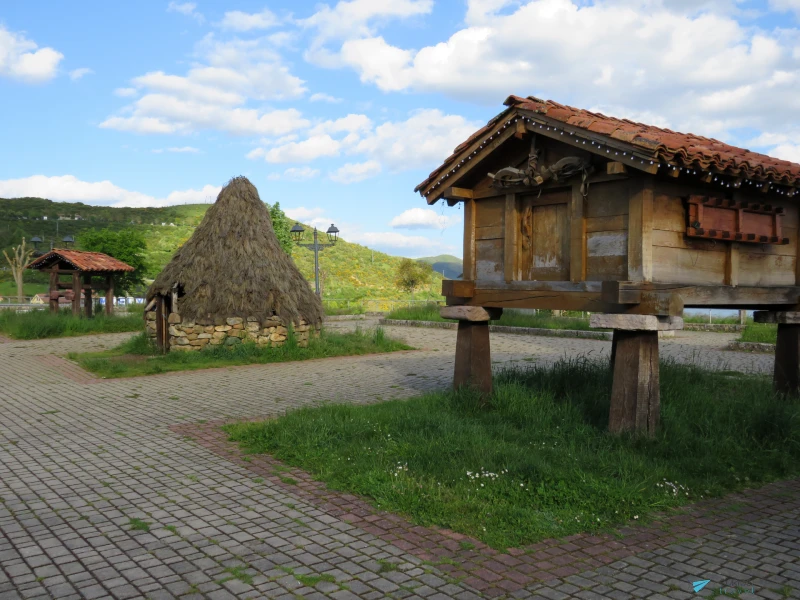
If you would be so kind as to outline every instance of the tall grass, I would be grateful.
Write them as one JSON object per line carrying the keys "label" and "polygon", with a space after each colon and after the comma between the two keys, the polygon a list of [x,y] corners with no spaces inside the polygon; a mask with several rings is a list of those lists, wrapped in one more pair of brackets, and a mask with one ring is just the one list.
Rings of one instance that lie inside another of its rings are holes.
{"label": "tall grass", "polygon": [[750,323],[741,333],[738,341],[747,342],[765,343],[776,344],[777,340],[777,325],[771,324]]}
{"label": "tall grass", "polygon": [[662,425],[655,439],[610,435],[607,429],[611,375],[607,363],[578,359],[522,370],[505,370],[495,377],[495,390],[488,404],[468,390],[438,393],[368,406],[338,405],[301,409],[270,422],[229,425],[225,430],[249,452],[267,453],[308,471],[333,488],[364,495],[381,508],[403,513],[419,524],[446,527],[476,537],[498,548],[524,545],[545,538],[579,532],[608,530],[631,520],[642,521],[655,511],[800,473],[800,401],[775,397],[768,379],[758,376],[734,376],[666,362],[661,369]]}
{"label": "tall grass", "polygon": [[206,346],[203,350],[194,352],[170,352],[164,355],[153,345],[144,333],[133,337],[114,349],[96,353],[70,354],[69,358],[76,361],[84,368],[100,376],[108,378],[140,376],[168,372],[250,364],[260,364],[387,352],[412,349],[410,347],[386,335],[383,329],[379,328],[369,331],[359,331],[340,333],[323,330],[318,338],[312,336],[307,347],[300,347],[291,334],[283,346],[271,348],[248,342],[231,346]]}
{"label": "tall grass", "polygon": [[[569,317],[555,317],[548,311],[534,314],[513,310],[504,310],[500,319],[491,322],[492,324],[516,327],[555,329],[565,329],[590,330],[588,319]],[[428,321],[441,322],[449,321],[439,315],[440,306],[430,303],[397,308],[386,314],[387,319]]]}
{"label": "tall grass", "polygon": [[121,314],[108,317],[103,314],[99,314],[90,319],[73,315],[69,310],[62,310],[58,313],[51,313],[46,309],[23,312],[19,312],[12,310],[0,310],[0,333],[15,339],[22,339],[29,340],[34,339],[75,336],[97,333],[110,333],[125,332],[141,330],[143,326],[142,314]]}

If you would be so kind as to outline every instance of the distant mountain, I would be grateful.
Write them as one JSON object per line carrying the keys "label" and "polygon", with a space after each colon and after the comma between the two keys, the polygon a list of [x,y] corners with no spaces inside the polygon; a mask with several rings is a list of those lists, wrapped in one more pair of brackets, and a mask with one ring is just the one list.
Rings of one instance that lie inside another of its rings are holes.
{"label": "distant mountain", "polygon": [[461,277],[463,270],[463,263],[461,259],[451,255],[439,255],[432,257],[424,257],[417,260],[427,262],[433,266],[434,271],[441,274],[446,278],[451,279],[456,279]]}

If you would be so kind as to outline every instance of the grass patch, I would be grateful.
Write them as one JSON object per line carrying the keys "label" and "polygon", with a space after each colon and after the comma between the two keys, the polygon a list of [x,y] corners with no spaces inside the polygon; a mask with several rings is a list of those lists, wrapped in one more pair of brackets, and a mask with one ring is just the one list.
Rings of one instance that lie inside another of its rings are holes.
{"label": "grass patch", "polygon": [[767,343],[776,344],[777,338],[777,325],[773,324],[749,323],[741,333],[737,341],[746,342]]}
{"label": "grass patch", "polygon": [[89,319],[78,316],[73,316],[71,312],[63,310],[58,313],[51,313],[45,309],[25,312],[18,312],[10,310],[0,310],[0,333],[12,338],[29,340],[35,339],[76,336],[99,333],[112,333],[136,331],[141,331],[143,327],[142,314],[132,314],[114,315],[110,317],[101,314]]}
{"label": "grass patch", "polygon": [[[554,329],[590,330],[588,318],[574,317],[555,317],[549,312],[541,311],[535,314],[518,311],[512,309],[504,311],[500,319],[491,321],[491,324],[515,327]],[[442,322],[455,322],[442,318],[439,314],[440,306],[432,303],[397,308],[386,314],[385,319],[412,320]]]}
{"label": "grass patch", "polygon": [[176,371],[254,364],[260,364],[387,352],[412,349],[410,347],[386,335],[383,329],[378,328],[370,331],[336,332],[323,330],[318,338],[311,337],[308,347],[299,347],[293,337],[289,337],[283,346],[275,348],[261,347],[254,343],[248,342],[231,346],[209,346],[198,352],[172,352],[162,355],[143,333],[128,340],[116,348],[100,352],[88,353],[70,353],[67,357],[76,361],[85,369],[104,378],[130,377]]}
{"label": "grass patch", "polygon": [[574,358],[554,365],[502,371],[496,376],[494,393],[487,404],[469,390],[437,393],[369,406],[335,405],[300,409],[270,422],[230,424],[224,429],[249,452],[269,453],[289,464],[305,469],[332,488],[365,496],[382,509],[403,513],[419,524],[446,527],[477,538],[496,548],[516,547],[547,538],[582,532],[608,531],[631,520],[642,522],[652,513],[708,497],[800,473],[800,400],[776,398],[766,376],[729,377],[694,367],[666,362],[661,369],[662,426],[655,440],[606,433],[611,377],[607,363]]}
{"label": "grass patch", "polygon": [[246,567],[237,566],[235,567],[229,567],[224,569],[224,572],[230,575],[217,581],[220,585],[232,580],[238,580],[248,585],[253,585],[253,577],[246,572]]}
{"label": "grass patch", "polygon": [[138,518],[130,518],[129,523],[131,530],[142,531],[149,532],[150,528],[150,523],[149,523]]}

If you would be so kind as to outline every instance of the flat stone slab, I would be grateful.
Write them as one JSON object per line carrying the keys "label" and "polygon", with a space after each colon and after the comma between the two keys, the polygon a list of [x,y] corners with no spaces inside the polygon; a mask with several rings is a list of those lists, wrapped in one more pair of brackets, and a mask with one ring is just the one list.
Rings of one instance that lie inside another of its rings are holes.
{"label": "flat stone slab", "polygon": [[684,323],[682,317],[662,317],[651,315],[640,315],[595,313],[590,316],[590,326],[593,328],[613,329],[635,331],[661,331],[678,330],[683,329]]}

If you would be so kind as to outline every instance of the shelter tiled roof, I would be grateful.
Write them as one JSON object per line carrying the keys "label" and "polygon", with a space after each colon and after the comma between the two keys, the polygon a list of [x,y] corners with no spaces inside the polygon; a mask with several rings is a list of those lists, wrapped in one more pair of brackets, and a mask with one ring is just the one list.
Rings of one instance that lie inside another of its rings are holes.
{"label": "shelter tiled roof", "polygon": [[456,148],[451,156],[424,181],[416,187],[414,191],[420,191],[452,169],[461,153],[477,140],[489,134],[515,113],[545,117],[568,125],[573,129],[586,131],[628,144],[638,152],[671,165],[692,167],[745,178],[796,186],[800,183],[800,164],[794,163],[733,146],[711,138],[677,132],[624,119],[620,119],[532,97],[525,98],[512,95],[507,98],[504,104],[510,107],[491,120],[485,126]]}
{"label": "shelter tiled roof", "polygon": [[87,272],[91,271],[96,272],[121,272],[134,271],[133,267],[117,259],[102,253],[84,251],[61,249],[54,249],[31,262],[26,268],[37,269],[43,268],[59,260],[63,260],[71,265],[80,271]]}

